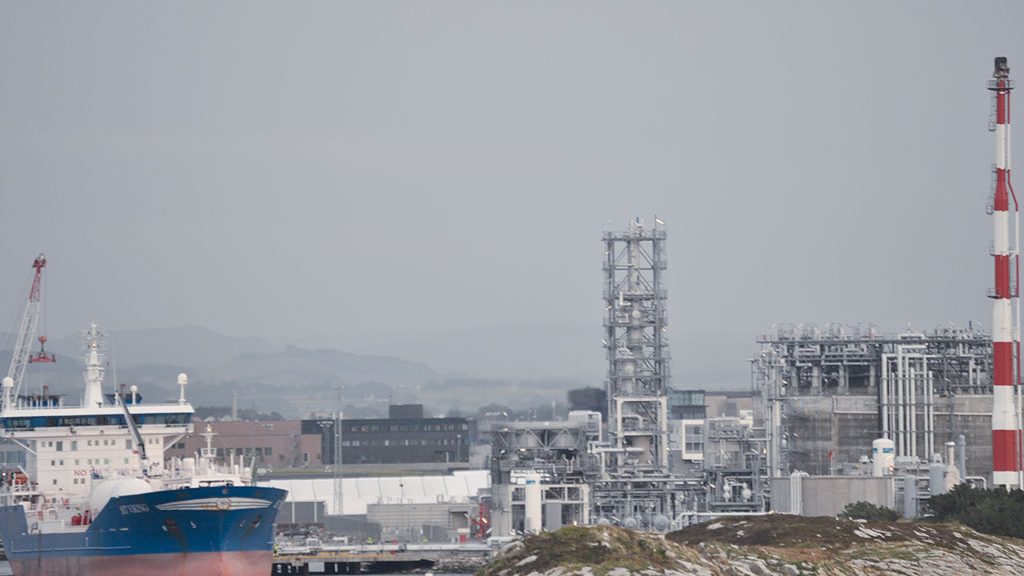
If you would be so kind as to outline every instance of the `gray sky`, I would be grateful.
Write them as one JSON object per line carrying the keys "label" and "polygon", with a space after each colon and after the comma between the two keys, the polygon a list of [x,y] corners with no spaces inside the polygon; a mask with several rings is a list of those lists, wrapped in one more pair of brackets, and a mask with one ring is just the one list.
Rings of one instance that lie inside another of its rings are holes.
{"label": "gray sky", "polygon": [[231,334],[290,339],[316,334],[407,336],[503,325],[598,325],[601,321],[601,228],[657,213],[669,226],[670,329],[678,335],[717,330],[751,338],[775,321],[876,321],[886,329],[975,320],[990,324],[990,218],[984,214],[994,147],[987,125],[992,56],[1006,55],[1017,78],[1024,78],[1024,4],[1017,2],[410,2],[247,2],[5,2],[0,5],[0,278],[0,317],[19,316],[32,260],[40,249],[49,255],[46,330],[57,335],[81,329],[93,318],[114,329],[198,323]]}

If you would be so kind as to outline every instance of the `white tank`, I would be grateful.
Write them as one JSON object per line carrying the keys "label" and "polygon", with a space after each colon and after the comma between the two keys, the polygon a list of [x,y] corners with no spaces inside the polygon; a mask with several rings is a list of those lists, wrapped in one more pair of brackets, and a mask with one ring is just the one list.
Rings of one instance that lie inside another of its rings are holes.
{"label": "white tank", "polygon": [[873,441],[872,446],[872,470],[873,476],[879,477],[891,474],[895,464],[895,442],[889,439],[881,438]]}
{"label": "white tank", "polygon": [[542,493],[541,478],[539,474],[528,474],[525,478],[525,500],[524,531],[528,534],[537,534],[541,532],[543,519],[542,516]]}
{"label": "white tank", "polygon": [[109,501],[111,498],[148,493],[153,491],[152,487],[144,480],[136,478],[118,479],[104,480],[94,484],[92,494],[90,500],[90,507],[93,512],[93,517],[95,517]]}

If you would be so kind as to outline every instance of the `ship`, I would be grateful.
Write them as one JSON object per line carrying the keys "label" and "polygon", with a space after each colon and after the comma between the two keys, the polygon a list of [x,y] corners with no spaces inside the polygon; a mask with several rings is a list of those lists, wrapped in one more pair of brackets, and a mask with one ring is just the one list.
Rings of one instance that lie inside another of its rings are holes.
{"label": "ship", "polygon": [[74,575],[82,576],[191,575],[214,576],[250,576],[270,573],[273,559],[274,523],[287,491],[255,485],[253,465],[233,456],[219,458],[209,426],[205,430],[206,446],[192,457],[164,458],[164,451],[193,431],[193,409],[186,399],[187,375],[178,374],[179,398],[161,403],[145,403],[137,386],[103,393],[106,340],[94,323],[84,335],[85,391],[80,406],[66,405],[62,396],[48,394],[18,395],[11,378],[3,378],[0,429],[4,439],[18,445],[25,453],[24,465],[4,470],[0,479],[0,538],[15,576]]}

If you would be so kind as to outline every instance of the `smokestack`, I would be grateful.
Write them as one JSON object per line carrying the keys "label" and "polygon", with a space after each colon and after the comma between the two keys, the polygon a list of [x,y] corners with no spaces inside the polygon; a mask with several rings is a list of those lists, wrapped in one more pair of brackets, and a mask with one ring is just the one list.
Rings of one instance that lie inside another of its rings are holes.
{"label": "smokestack", "polygon": [[993,346],[993,409],[992,418],[993,484],[1007,489],[1019,487],[1019,467],[1018,459],[1019,430],[1014,391],[1019,378],[1019,366],[1015,363],[1019,346],[1019,330],[1014,319],[1012,299],[1017,299],[1018,282],[1011,283],[1011,256],[1017,257],[1017,242],[1010,248],[1010,200],[1012,199],[1015,218],[1019,210],[1010,180],[1010,93],[1012,89],[1006,57],[996,57],[993,77],[988,87],[995,94],[996,182],[992,208],[994,230],[993,253],[995,268],[995,281],[992,330]]}

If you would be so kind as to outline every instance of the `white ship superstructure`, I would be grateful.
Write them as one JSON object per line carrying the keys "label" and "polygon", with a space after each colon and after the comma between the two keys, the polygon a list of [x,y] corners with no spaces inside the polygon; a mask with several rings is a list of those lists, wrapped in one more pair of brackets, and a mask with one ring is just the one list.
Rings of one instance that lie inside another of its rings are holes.
{"label": "white ship superstructure", "polygon": [[211,433],[207,432],[207,448],[193,458],[164,459],[164,451],[193,430],[192,419],[194,410],[185,398],[186,374],[178,375],[179,397],[176,401],[143,404],[137,387],[104,394],[104,337],[94,323],[84,337],[85,391],[82,402],[78,407],[65,404],[62,397],[47,395],[13,395],[13,382],[8,378],[3,381],[3,408],[0,414],[3,437],[21,446],[27,453],[25,469],[10,474],[3,493],[8,503],[20,502],[32,516],[40,520],[37,528],[43,532],[83,529],[111,497],[175,488],[220,485],[242,486],[252,483],[240,460],[224,466],[215,464]]}

